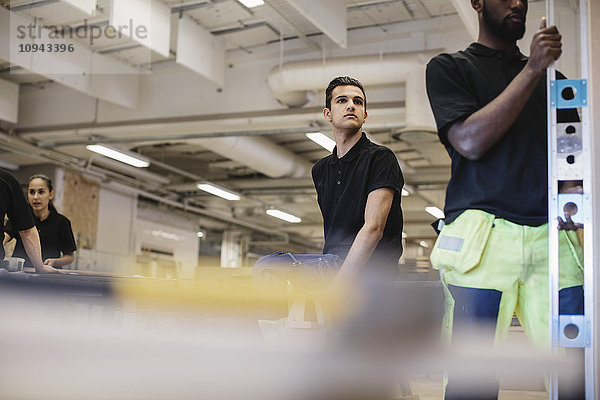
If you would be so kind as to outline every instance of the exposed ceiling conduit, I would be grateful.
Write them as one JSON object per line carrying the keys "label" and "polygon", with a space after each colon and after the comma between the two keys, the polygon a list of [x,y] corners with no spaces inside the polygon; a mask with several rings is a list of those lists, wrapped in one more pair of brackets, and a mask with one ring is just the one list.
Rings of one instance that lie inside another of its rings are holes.
{"label": "exposed ceiling conduit", "polygon": [[300,157],[288,150],[262,137],[222,137],[224,138],[202,139],[195,139],[189,140],[189,143],[196,143],[216,153],[254,169],[271,178],[292,177],[304,177],[309,175],[312,166],[311,163]]}
{"label": "exposed ceiling conduit", "polygon": [[268,87],[279,102],[289,107],[301,107],[310,100],[312,90],[323,90],[331,79],[337,76],[351,76],[360,80],[367,90],[371,86],[385,86],[406,83],[406,131],[435,132],[435,126],[426,94],[424,74],[425,65],[438,51],[417,52],[335,58],[326,60],[314,60],[290,62],[274,68],[267,79]]}
{"label": "exposed ceiling conduit", "polygon": [[[284,133],[305,133],[309,129],[308,124],[304,131],[300,128],[284,128],[276,130],[242,130],[230,132],[178,133],[181,129],[178,124],[193,121],[200,121],[201,118],[186,117],[162,120],[143,120],[131,122],[127,125],[159,125],[171,132],[166,138],[163,131],[141,136],[123,137],[120,132],[115,132],[110,128],[114,127],[113,122],[101,124],[94,128],[94,124],[75,124],[66,126],[24,129],[18,133],[26,138],[39,140],[38,144],[39,148],[51,148],[58,146],[99,143],[128,143],[132,145],[147,142],[163,142],[173,140],[184,140],[188,143],[194,143],[202,146],[224,157],[251,168],[271,178],[298,178],[309,177],[312,164],[287,149],[259,136],[274,135]],[[389,107],[402,107],[403,102],[375,103],[373,109],[377,109]],[[44,132],[64,131],[61,137],[57,137],[53,139],[44,139]],[[93,130],[96,136],[86,137],[78,136],[76,130],[88,129]],[[317,112],[315,108],[304,110],[308,113]],[[226,115],[214,115],[209,118],[229,117]],[[389,122],[384,122],[382,126],[390,127]],[[379,125],[370,125],[374,127]]]}
{"label": "exposed ceiling conduit", "polygon": [[[146,131],[146,127],[162,126],[179,135],[184,136],[192,133],[182,130],[178,127],[187,123],[197,122],[201,126],[206,123],[218,121],[233,121],[241,119],[263,120],[272,117],[277,117],[281,115],[281,110],[265,110],[261,111],[252,111],[225,113],[191,115],[171,117],[165,117],[97,122],[81,122],[58,125],[23,127],[17,127],[14,131],[20,136],[26,139],[34,139],[45,143],[49,146],[53,146],[52,140],[45,140],[44,136],[51,132],[57,134],[52,137],[68,137],[80,134],[93,135],[97,133],[106,137],[115,131],[109,128],[120,128],[127,127],[132,131],[139,133]],[[287,110],[286,115],[298,115],[310,117],[311,113],[321,115],[322,107],[316,106],[297,109]],[[404,107],[404,101],[394,101],[390,102],[369,102],[369,109],[386,109],[400,107]],[[240,137],[255,131],[257,135],[277,133],[267,130],[245,130],[229,132],[227,134],[235,134]],[[209,132],[205,134],[212,135],[223,134],[223,132]],[[282,129],[278,132],[289,133],[290,129]],[[163,137],[165,132],[159,132],[155,136]],[[118,132],[118,136],[121,137],[122,132]],[[87,138],[84,144],[89,144]],[[79,139],[76,143],[83,143]],[[57,141],[56,145],[63,144]],[[179,137],[183,139],[188,137]]]}
{"label": "exposed ceiling conduit", "polygon": [[150,182],[161,185],[167,185],[171,182],[169,178],[147,171],[143,168],[137,168],[115,160],[102,156],[97,156],[93,155],[91,159],[91,163],[120,172],[146,182]]}

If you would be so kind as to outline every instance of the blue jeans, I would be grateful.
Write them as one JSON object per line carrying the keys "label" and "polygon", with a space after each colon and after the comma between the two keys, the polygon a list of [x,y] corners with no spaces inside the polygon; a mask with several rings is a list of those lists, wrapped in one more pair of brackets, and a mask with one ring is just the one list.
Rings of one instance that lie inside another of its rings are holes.
{"label": "blue jeans", "polygon": [[253,271],[253,280],[257,282],[264,282],[274,278],[278,280],[289,281],[295,284],[300,284],[308,282],[325,282],[333,277],[343,262],[339,256],[332,254],[299,254],[276,252],[259,259],[254,266]]}

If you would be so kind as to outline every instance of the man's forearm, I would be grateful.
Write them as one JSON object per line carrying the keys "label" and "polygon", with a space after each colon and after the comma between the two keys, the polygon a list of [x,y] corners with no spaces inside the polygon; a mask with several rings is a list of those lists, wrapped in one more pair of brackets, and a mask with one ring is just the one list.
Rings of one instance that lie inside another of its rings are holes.
{"label": "man's forearm", "polygon": [[31,261],[36,270],[43,270],[44,268],[43,262],[41,256],[41,248],[38,231],[35,226],[33,227],[19,232],[25,250],[27,255]]}
{"label": "man's forearm", "polygon": [[357,275],[366,265],[382,237],[383,231],[376,228],[372,228],[364,225],[357,235],[343,264],[336,276],[336,280],[342,280],[351,279]]}
{"label": "man's forearm", "polygon": [[462,121],[457,122],[450,126],[447,133],[448,138],[453,147],[463,156],[471,160],[478,160],[495,144],[499,141],[514,123],[532,94],[540,78],[540,74],[526,67],[519,73],[499,96],[485,106]]}
{"label": "man's forearm", "polygon": [[335,279],[337,282],[352,278],[357,275],[360,270],[365,267],[383,235],[387,219],[394,196],[394,191],[389,188],[380,188],[369,193],[366,203],[364,217],[365,223],[357,234],[341,268],[336,275]]}
{"label": "man's forearm", "polygon": [[462,121],[456,122],[449,127],[447,133],[448,140],[457,151],[466,158],[472,160],[478,160],[495,144],[501,139],[520,114],[540,79],[544,76],[546,68],[559,58],[562,52],[561,36],[555,26],[546,27],[546,19],[542,18],[539,30],[535,33],[531,44],[529,60],[523,69],[511,82],[501,94],[485,106]]}

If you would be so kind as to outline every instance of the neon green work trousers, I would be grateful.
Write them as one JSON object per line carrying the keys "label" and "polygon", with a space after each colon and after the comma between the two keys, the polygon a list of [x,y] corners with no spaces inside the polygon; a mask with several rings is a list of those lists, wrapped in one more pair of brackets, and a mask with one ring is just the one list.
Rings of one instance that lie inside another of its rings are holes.
{"label": "neon green work trousers", "polygon": [[[533,227],[516,224],[479,210],[467,210],[450,224],[444,226],[431,253],[431,260],[433,267],[442,271],[442,280],[446,293],[446,311],[444,319],[444,328],[449,339],[452,331],[454,311],[454,299],[448,287],[488,289],[502,293],[498,297],[496,328],[496,342],[505,338],[515,312],[528,337],[537,345],[547,349],[549,344],[548,246],[548,225]],[[561,299],[561,313],[580,313],[576,311],[562,312],[563,306],[574,302],[582,305],[583,263],[582,247],[575,231],[559,231],[560,258],[559,289],[565,289],[565,297],[578,297]]]}

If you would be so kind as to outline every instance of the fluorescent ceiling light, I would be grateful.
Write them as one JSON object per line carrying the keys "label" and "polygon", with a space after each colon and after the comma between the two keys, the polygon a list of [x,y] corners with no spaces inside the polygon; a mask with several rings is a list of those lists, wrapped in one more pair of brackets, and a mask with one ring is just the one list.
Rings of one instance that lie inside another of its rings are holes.
{"label": "fluorescent ceiling light", "polygon": [[335,141],[330,138],[322,133],[320,132],[309,132],[311,133],[306,133],[306,137],[331,152],[332,152],[335,146]]}
{"label": "fluorescent ceiling light", "polygon": [[171,180],[165,176],[150,172],[147,168],[137,168],[127,164],[112,159],[107,157],[93,157],[93,164],[103,168],[104,172],[108,169],[117,171],[126,175],[131,176],[142,181],[147,181],[164,185],[170,184]]}
{"label": "fluorescent ceiling light", "polygon": [[116,160],[136,167],[141,168],[148,167],[150,164],[149,159],[136,153],[126,150],[122,149],[118,149],[114,147],[108,145],[100,144],[94,145],[87,145],[86,148],[91,151]]}
{"label": "fluorescent ceiling light", "polygon": [[403,187],[401,194],[404,198],[405,197],[410,195],[410,192],[409,192],[404,188]]}
{"label": "fluorescent ceiling light", "polygon": [[197,237],[199,238],[203,238],[205,236],[204,232],[200,231],[197,232]]}
{"label": "fluorescent ceiling light", "polygon": [[237,194],[226,190],[211,184],[206,183],[197,185],[198,189],[202,190],[209,193],[227,200],[234,201],[240,200],[241,197]]}
{"label": "fluorescent ceiling light", "polygon": [[269,215],[283,220],[292,223],[297,223],[301,222],[301,218],[295,216],[291,214],[275,209],[269,209],[265,212]]}
{"label": "fluorescent ceiling light", "polygon": [[249,8],[251,8],[259,6],[264,5],[264,1],[262,0],[237,0],[245,6]]}
{"label": "fluorescent ceiling light", "polygon": [[435,217],[441,219],[445,218],[445,215],[443,211],[437,207],[433,206],[428,206],[430,207],[425,207],[425,211]]}
{"label": "fluorescent ceiling light", "polygon": [[425,241],[420,241],[419,244],[422,247],[428,248],[429,247],[429,243]]}

